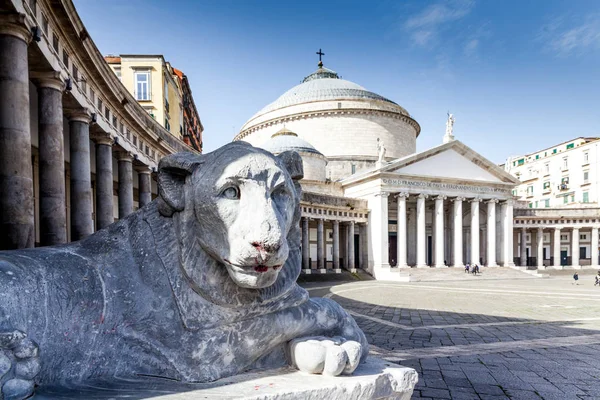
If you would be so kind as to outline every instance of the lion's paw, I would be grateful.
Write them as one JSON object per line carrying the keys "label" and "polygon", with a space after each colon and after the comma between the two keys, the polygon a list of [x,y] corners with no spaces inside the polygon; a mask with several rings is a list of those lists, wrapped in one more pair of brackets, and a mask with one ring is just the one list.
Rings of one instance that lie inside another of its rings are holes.
{"label": "lion's paw", "polygon": [[34,379],[40,370],[39,352],[37,344],[29,338],[22,332],[16,330],[11,332],[0,332],[0,399],[7,400],[20,400],[28,398],[33,394],[35,385]]}
{"label": "lion's paw", "polygon": [[348,341],[343,338],[339,337],[328,338],[324,337],[306,337],[295,339],[289,342],[289,347],[288,352],[290,359],[291,365],[303,372],[333,376],[337,376],[341,374],[352,374],[360,362],[362,350],[361,344],[355,341]]}

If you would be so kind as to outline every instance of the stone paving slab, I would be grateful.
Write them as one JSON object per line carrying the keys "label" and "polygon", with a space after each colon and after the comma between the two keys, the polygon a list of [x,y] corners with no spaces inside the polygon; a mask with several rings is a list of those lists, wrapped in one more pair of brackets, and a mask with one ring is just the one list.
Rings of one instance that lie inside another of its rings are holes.
{"label": "stone paving slab", "polygon": [[307,285],[312,296],[325,296],[334,299],[351,312],[372,345],[372,353],[391,361],[416,369],[420,376],[413,397],[417,399],[600,399],[600,287],[593,287],[593,280],[580,279],[579,285],[574,285],[570,276],[550,278],[494,281],[474,280],[439,282],[395,283],[377,281]]}

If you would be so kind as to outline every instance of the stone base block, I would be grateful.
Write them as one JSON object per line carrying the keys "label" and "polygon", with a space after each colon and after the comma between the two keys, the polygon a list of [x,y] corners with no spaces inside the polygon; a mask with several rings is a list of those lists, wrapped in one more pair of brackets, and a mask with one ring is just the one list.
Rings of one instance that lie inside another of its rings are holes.
{"label": "stone base block", "polygon": [[312,270],[310,269],[302,269],[302,273],[308,275],[312,274]]}
{"label": "stone base block", "polygon": [[[334,272],[337,274],[341,274],[341,270],[340,268],[336,268],[335,270],[334,268]],[[356,272],[355,268],[353,271],[352,268],[350,272]]]}
{"label": "stone base block", "polygon": [[193,400],[208,399],[231,400],[235,399],[254,400],[290,400],[294,399],[333,400],[359,399],[364,400],[379,399],[410,400],[419,376],[414,369],[400,366],[370,356],[367,361],[359,366],[352,376],[332,377],[302,373],[289,368],[248,373],[206,384],[192,384],[176,386],[169,381],[149,381],[144,384],[122,381],[109,385],[88,385],[74,389],[40,388],[33,399],[38,400],[83,398],[91,400],[102,400],[128,398],[162,400]]}
{"label": "stone base block", "polygon": [[327,273],[327,269],[319,269],[319,271],[321,274],[325,274]]}

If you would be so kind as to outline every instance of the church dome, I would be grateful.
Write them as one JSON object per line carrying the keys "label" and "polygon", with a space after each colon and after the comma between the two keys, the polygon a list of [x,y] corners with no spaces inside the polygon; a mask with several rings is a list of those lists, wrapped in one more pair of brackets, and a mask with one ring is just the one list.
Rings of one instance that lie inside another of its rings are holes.
{"label": "church dome", "polygon": [[317,155],[324,156],[320,152],[313,147],[310,143],[298,137],[298,135],[284,127],[276,133],[268,140],[260,146],[264,149],[274,154],[279,154],[286,151],[294,151],[308,153],[312,153]]}
{"label": "church dome", "polygon": [[[370,91],[355,83],[341,78],[334,70],[326,68],[320,63],[318,69],[304,78],[301,83],[286,91],[274,101],[264,107],[246,122],[233,140],[245,140],[256,147],[270,146],[275,152],[293,146],[300,147],[305,146],[305,154],[320,154],[327,159],[327,177],[334,181],[374,166],[378,159],[377,143],[382,140],[386,149],[386,160],[389,161],[412,154],[416,151],[416,139],[420,132],[420,126],[405,109],[392,100]],[[284,127],[300,134],[301,138],[287,136],[277,139],[276,133]]]}
{"label": "church dome", "polygon": [[325,156],[317,150],[309,143],[303,139],[299,138],[297,134],[283,127],[268,140],[258,147],[260,147],[276,155],[286,151],[296,151],[301,157],[303,162],[304,180],[319,181],[326,181],[326,170],[327,160]]}
{"label": "church dome", "polygon": [[266,106],[255,115],[251,120],[255,117],[275,110],[299,104],[318,101],[348,99],[356,99],[360,100],[364,99],[377,100],[385,102],[391,106],[398,109],[402,114],[409,115],[407,111],[394,102],[384,97],[372,92],[353,82],[346,80],[340,78],[336,72],[320,66],[320,68],[303,79],[302,83],[290,89],[273,102]]}

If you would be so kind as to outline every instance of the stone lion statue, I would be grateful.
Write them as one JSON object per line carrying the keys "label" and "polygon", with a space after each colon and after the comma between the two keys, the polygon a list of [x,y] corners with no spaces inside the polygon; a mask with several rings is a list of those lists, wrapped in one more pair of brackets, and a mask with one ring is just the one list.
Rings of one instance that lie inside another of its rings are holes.
{"label": "stone lion statue", "polygon": [[0,252],[0,393],[5,400],[30,397],[35,386],[75,386],[84,382],[160,378],[180,382],[208,382],[254,369],[280,367],[286,363],[308,372],[335,375],[352,372],[368,353],[368,343],[355,322],[337,303],[327,299],[311,298],[296,282],[301,266],[299,208],[302,162],[297,153],[287,152],[277,156],[243,142],[234,142],[208,154],[179,153],[163,158],[158,166],[159,197],[138,211],[81,241],[59,246]]}

